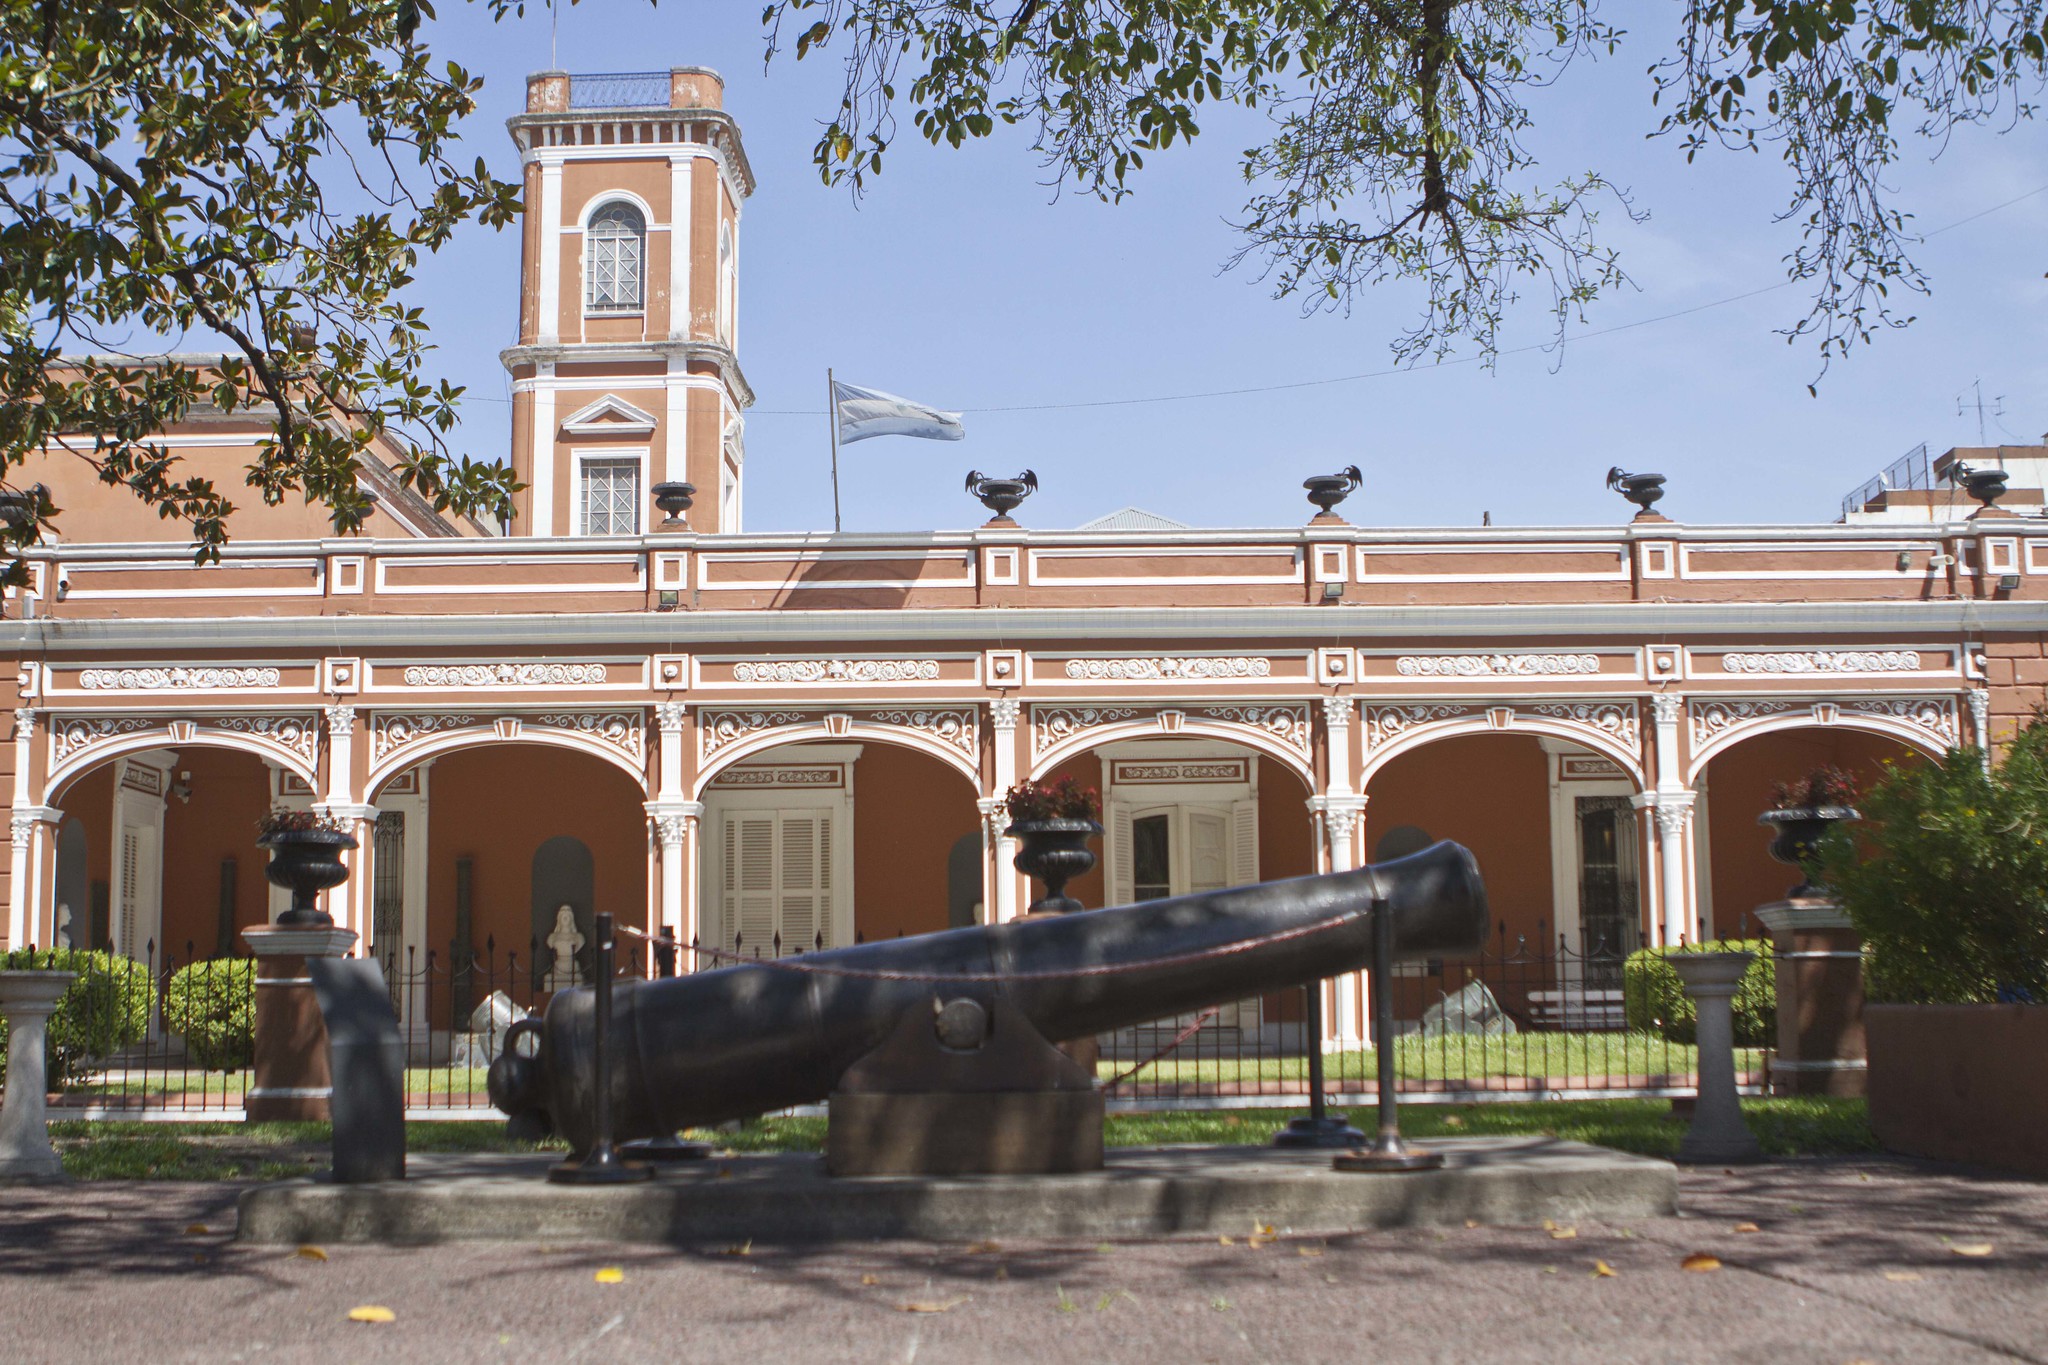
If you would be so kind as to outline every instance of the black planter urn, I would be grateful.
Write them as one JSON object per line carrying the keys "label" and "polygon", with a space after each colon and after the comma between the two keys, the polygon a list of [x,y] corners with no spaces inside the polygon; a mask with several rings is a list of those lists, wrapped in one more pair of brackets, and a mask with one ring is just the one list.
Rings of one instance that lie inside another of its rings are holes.
{"label": "black planter urn", "polygon": [[1802,871],[1802,881],[1787,892],[1787,899],[1806,899],[1825,898],[1829,892],[1816,881],[1815,866],[1819,844],[1836,823],[1861,818],[1856,808],[1845,806],[1785,807],[1764,812],[1758,818],[1759,823],[1776,831],[1768,852],[1777,860]]}
{"label": "black planter urn", "polygon": [[1013,822],[1004,833],[1019,840],[1022,845],[1014,860],[1014,867],[1044,883],[1047,895],[1029,905],[1026,913],[1067,913],[1084,909],[1079,901],[1065,894],[1067,882],[1092,870],[1098,858],[1087,842],[1102,835],[1104,827],[1096,820],[1065,818]]}
{"label": "black planter urn", "polygon": [[317,907],[318,893],[346,881],[350,871],[340,855],[359,846],[356,837],[346,832],[329,829],[279,830],[259,838],[256,843],[272,853],[265,873],[270,883],[292,891],[292,905],[275,920],[278,925],[305,927],[330,927],[333,923],[332,917]]}

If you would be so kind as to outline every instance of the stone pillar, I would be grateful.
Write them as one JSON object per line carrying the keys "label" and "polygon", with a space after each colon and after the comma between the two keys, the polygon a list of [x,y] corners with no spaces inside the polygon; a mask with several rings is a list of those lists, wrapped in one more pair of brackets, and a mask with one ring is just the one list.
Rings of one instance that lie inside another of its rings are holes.
{"label": "stone pillar", "polygon": [[1735,1079],[1732,1028],[1732,998],[1755,955],[1747,952],[1713,952],[1709,953],[1674,953],[1667,958],[1696,1004],[1698,1088],[1691,1126],[1680,1144],[1679,1161],[1696,1163],[1729,1163],[1760,1159],[1762,1152],[1743,1120]]}
{"label": "stone pillar", "polygon": [[14,777],[11,800],[12,814],[7,948],[16,949],[26,946],[31,933],[31,920],[35,907],[30,897],[31,878],[29,872],[34,854],[35,825],[26,808],[30,806],[34,735],[37,717],[34,709],[25,707],[15,710],[14,759]]}
{"label": "stone pillar", "polygon": [[1838,905],[1822,898],[1777,901],[1758,907],[1757,917],[1772,934],[1776,972],[1777,1010],[1777,1046],[1771,1065],[1771,1087],[1773,1094],[1859,1096],[1866,1094],[1867,1070],[1863,1016],[1864,993],[1861,937]]}
{"label": "stone pillar", "polygon": [[1653,937],[1659,945],[1670,946],[1697,936],[1687,835],[1696,798],[1685,779],[1680,736],[1685,707],[1684,698],[1674,693],[1658,693],[1651,698],[1655,739],[1655,788],[1634,799],[1637,807],[1653,809],[1657,835],[1655,845],[1661,913]]}
{"label": "stone pillar", "polygon": [[1007,922],[1017,917],[1020,874],[1013,867],[1018,843],[1002,833],[1009,823],[999,804],[1018,779],[1017,770],[1016,734],[1023,704],[1015,698],[1001,697],[988,704],[993,732],[992,759],[994,813],[984,806],[984,822],[993,855],[992,870],[994,899],[987,912],[991,923]]}
{"label": "stone pillar", "polygon": [[68,1179],[47,1135],[47,1021],[77,974],[57,971],[0,971],[0,1017],[4,1017],[8,1028],[7,1070],[4,1105],[0,1105],[0,1183],[57,1183]]}
{"label": "stone pillar", "polygon": [[[694,837],[704,806],[698,801],[657,801],[648,803],[646,809],[654,824],[660,847],[659,882],[659,931],[673,934],[684,948],[698,935],[700,923],[691,869]],[[678,959],[680,971],[692,970],[695,964],[687,959]]]}
{"label": "stone pillar", "polygon": [[[1366,1023],[1370,1008],[1369,991],[1364,972],[1346,972],[1327,981],[1322,1044],[1325,1051],[1356,1050],[1367,1044]],[[1358,830],[1362,827],[1366,798],[1349,792],[1331,794],[1313,798],[1308,802],[1327,843],[1327,871],[1334,872],[1348,871],[1360,865],[1356,847]]]}
{"label": "stone pillar", "polygon": [[324,1121],[330,1119],[331,1081],[325,1029],[306,963],[308,958],[347,956],[359,936],[345,928],[266,925],[242,931],[257,961],[255,988],[254,1064],[245,1106],[247,1121]]}

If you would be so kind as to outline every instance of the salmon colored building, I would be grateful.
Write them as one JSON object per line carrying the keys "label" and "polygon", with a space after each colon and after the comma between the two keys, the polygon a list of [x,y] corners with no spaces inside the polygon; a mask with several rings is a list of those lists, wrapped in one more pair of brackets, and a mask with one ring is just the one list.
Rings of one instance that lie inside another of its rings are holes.
{"label": "salmon colored building", "polygon": [[[747,384],[739,362],[739,241],[752,174],[714,74],[688,67],[643,78],[537,75],[512,130],[526,201],[519,334],[503,356],[515,394],[512,464],[528,488],[506,529],[438,516],[373,460],[361,473],[378,504],[361,535],[325,538],[316,510],[251,507],[214,566],[57,450],[17,478],[51,486],[65,538],[30,553],[31,583],[6,595],[11,827],[3,890],[7,942],[226,955],[284,903],[264,879],[251,825],[272,804],[313,806],[353,823],[361,843],[330,913],[387,963],[544,941],[561,909],[762,955],[1015,917],[1030,899],[997,809],[1013,782],[1073,773],[1104,792],[1103,867],[1073,889],[1094,905],[1354,866],[1450,837],[1479,855],[1503,935],[1614,956],[1638,945],[1729,934],[1792,881],[1755,823],[1772,783],[1828,762],[1859,770],[2007,736],[2048,687],[2048,520],[1914,499],[1911,518],[1885,517],[1880,489],[1844,524],[1695,526],[1647,513],[1607,527],[1380,530],[1321,514],[1300,527],[1207,530],[1124,517],[1104,530],[1044,531],[1010,521],[911,535],[750,534],[743,529]],[[165,439],[192,470],[233,478],[261,433],[247,421],[196,415]],[[1329,1046],[1364,1036],[1363,986],[1351,977],[1329,987]],[[695,505],[665,518],[654,486],[692,484]]]}

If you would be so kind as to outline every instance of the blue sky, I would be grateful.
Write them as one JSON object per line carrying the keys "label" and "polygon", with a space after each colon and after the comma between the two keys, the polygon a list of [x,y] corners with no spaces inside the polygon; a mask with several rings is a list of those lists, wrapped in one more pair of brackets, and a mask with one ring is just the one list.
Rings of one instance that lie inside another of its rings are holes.
{"label": "blue sky", "polygon": [[[1393,526],[1613,524],[1631,510],[1601,484],[1611,464],[1670,476],[1664,510],[1679,520],[1723,523],[1833,520],[1840,496],[1914,445],[1976,444],[1977,417],[1956,407],[1975,380],[2005,411],[1985,421],[1991,441],[2040,441],[2048,420],[2048,191],[1933,236],[1918,251],[1936,291],[1910,304],[1918,322],[1836,362],[1811,398],[1817,352],[1774,335],[1806,311],[1798,286],[1703,308],[1778,283],[1797,229],[1775,222],[1788,182],[1772,156],[1711,155],[1688,168],[1676,143],[1644,137],[1654,123],[1647,66],[1665,50],[1662,35],[1638,34],[1615,59],[1575,67],[1542,104],[1536,149],[1552,175],[1595,166],[1631,191],[1647,222],[1603,219],[1638,287],[1599,302],[1559,356],[1542,350],[1393,374],[1387,343],[1409,319],[1414,297],[1396,288],[1365,294],[1349,315],[1304,317],[1247,271],[1223,272],[1243,191],[1234,155],[1259,132],[1255,118],[1218,111],[1195,145],[1154,157],[1122,205],[1054,194],[1018,129],[961,150],[927,148],[909,127],[863,202],[821,184],[808,161],[818,124],[835,109],[839,71],[830,56],[764,65],[754,0],[589,0],[560,14],[556,65],[576,73],[704,64],[720,70],[760,183],[743,222],[740,359],[759,400],[747,419],[747,530],[809,530],[831,527],[824,373],[968,412],[964,443],[875,438],[841,452],[848,531],[967,527],[986,515],[960,488],[965,471],[1037,471],[1042,489],[1017,515],[1028,526],[1067,527],[1130,503],[1200,526],[1295,525],[1310,514],[1299,480],[1356,462],[1366,482],[1342,510],[1355,522]],[[474,228],[422,269],[416,298],[436,325],[438,371],[469,388],[462,448],[501,458],[509,440],[507,384],[496,355],[516,331],[517,238]],[[2006,132],[1966,130],[1937,158],[1911,144],[1892,179],[1924,232],[2048,186],[2048,128],[2037,122]],[[467,148],[508,179],[518,170],[502,121],[522,107],[524,74],[551,65],[547,14],[492,24],[482,6],[449,6],[433,28],[434,45],[487,80]],[[1106,406],[1063,406],[1361,376],[1380,376],[1273,392]],[[1548,340],[1545,300],[1535,298],[1502,341],[1510,349]]]}

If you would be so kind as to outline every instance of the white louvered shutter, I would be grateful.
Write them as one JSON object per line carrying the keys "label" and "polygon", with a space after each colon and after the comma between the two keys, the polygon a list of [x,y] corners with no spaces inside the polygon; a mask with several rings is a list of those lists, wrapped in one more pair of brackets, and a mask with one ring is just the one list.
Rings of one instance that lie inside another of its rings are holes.
{"label": "white louvered shutter", "polygon": [[1128,805],[1113,802],[1110,812],[1111,820],[1105,855],[1110,905],[1126,905],[1134,902],[1132,817]]}
{"label": "white louvered shutter", "polygon": [[793,811],[780,813],[779,848],[778,925],[783,954],[809,950],[822,926],[829,889],[821,851],[829,845],[828,818],[821,812]]}
{"label": "white louvered shutter", "polygon": [[1258,854],[1258,805],[1255,799],[1235,801],[1231,808],[1231,856],[1230,885],[1247,885],[1259,881]]}
{"label": "white louvered shutter", "polygon": [[742,953],[768,955],[776,925],[776,818],[774,812],[741,812],[727,815],[725,828],[724,891],[725,932],[729,942],[737,940]]}

